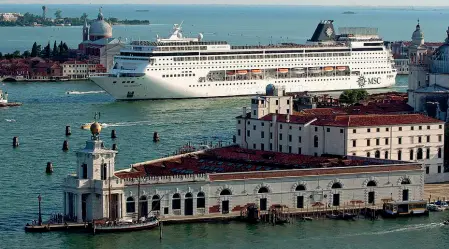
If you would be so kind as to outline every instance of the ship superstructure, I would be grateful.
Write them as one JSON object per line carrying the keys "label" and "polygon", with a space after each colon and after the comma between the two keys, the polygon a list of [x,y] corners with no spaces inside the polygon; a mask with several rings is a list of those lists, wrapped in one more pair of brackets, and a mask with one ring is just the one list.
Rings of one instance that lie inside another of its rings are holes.
{"label": "ship superstructure", "polygon": [[118,100],[161,99],[218,97],[263,94],[268,84],[284,88],[286,92],[327,91],[362,88],[384,88],[394,85],[396,72],[391,51],[385,47],[375,28],[341,28],[336,35],[332,20],[319,22],[312,37],[306,44],[284,43],[273,45],[233,46],[224,41],[204,41],[201,33],[195,38],[186,38],[182,36],[181,25],[175,25],[171,34],[167,39],[157,37],[156,41],[133,41],[123,49],[114,59],[115,65],[107,74],[91,76],[93,81]]}

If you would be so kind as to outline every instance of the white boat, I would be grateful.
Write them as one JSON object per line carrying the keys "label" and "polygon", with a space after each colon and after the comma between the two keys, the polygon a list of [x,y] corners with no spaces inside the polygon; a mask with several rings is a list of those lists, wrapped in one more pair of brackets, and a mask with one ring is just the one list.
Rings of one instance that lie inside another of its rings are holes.
{"label": "white boat", "polygon": [[[194,38],[183,37],[180,25],[175,24],[172,32],[168,38],[158,38],[154,41],[133,41],[121,50],[120,55],[114,56],[114,66],[108,73],[91,75],[90,79],[116,99],[121,100],[196,98],[250,95],[265,91],[267,85],[272,84],[277,87],[284,87],[286,92],[319,91],[331,91],[362,88],[386,88],[395,84],[396,69],[394,69],[394,62],[390,49],[384,46],[383,41],[377,34],[377,29],[367,28],[342,28],[340,33],[336,34],[332,21],[321,21],[310,40],[305,44],[284,43],[275,45],[234,46],[225,41],[204,41],[202,33]],[[358,68],[350,74],[334,73],[323,73],[323,60],[330,65],[338,64],[341,68],[336,70],[340,72],[344,68]],[[304,73],[289,73],[295,68],[307,68]],[[258,68],[262,73],[249,73]],[[376,68],[375,74],[371,69]]]}
{"label": "white boat", "polygon": [[303,74],[307,71],[303,68],[293,68],[292,71],[294,74]]}
{"label": "white boat", "polygon": [[127,232],[152,229],[158,226],[159,222],[156,217],[152,217],[146,218],[143,217],[137,221],[121,220],[117,222],[94,222],[93,227],[93,233],[95,234],[99,233],[122,232]]}

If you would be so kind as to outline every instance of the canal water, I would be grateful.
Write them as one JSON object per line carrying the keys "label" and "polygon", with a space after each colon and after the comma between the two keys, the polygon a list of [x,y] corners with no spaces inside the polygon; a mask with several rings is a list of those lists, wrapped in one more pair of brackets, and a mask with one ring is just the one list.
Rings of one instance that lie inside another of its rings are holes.
{"label": "canal water", "polygon": [[[101,122],[107,124],[102,133],[102,138],[109,147],[114,143],[118,143],[117,169],[126,168],[129,164],[159,157],[174,151],[187,142],[231,142],[235,126],[234,117],[240,114],[243,106],[249,106],[249,97],[207,99],[117,102],[90,81],[56,83],[1,83],[0,88],[9,93],[10,101],[18,101],[24,104],[20,107],[0,109],[0,187],[0,248],[192,248],[367,248],[396,248],[400,245],[405,248],[444,248],[449,246],[449,227],[443,226],[440,221],[449,217],[449,213],[432,214],[427,218],[371,221],[359,220],[354,222],[321,220],[309,222],[297,222],[283,226],[249,225],[239,223],[191,224],[164,226],[164,239],[160,242],[158,230],[121,234],[97,235],[59,233],[27,234],[23,231],[23,225],[37,218],[37,195],[42,194],[44,219],[52,212],[62,212],[62,194],[60,186],[65,175],[74,171],[76,164],[74,151],[82,147],[90,136],[88,131],[80,129],[81,124],[92,120],[95,112],[101,112]],[[397,84],[393,89],[385,89],[379,91],[406,91],[406,77],[398,77]],[[48,161],[53,163],[55,172],[51,175],[45,175],[45,166]],[[154,130],[162,137],[159,143],[151,142]],[[21,145],[17,148],[12,148],[12,139],[17,135]],[[71,125],[73,135],[65,137],[65,125]],[[62,152],[63,140],[68,140],[70,151]],[[113,141],[110,137],[111,129],[117,130],[118,138]],[[66,94],[72,90],[76,94]]]}

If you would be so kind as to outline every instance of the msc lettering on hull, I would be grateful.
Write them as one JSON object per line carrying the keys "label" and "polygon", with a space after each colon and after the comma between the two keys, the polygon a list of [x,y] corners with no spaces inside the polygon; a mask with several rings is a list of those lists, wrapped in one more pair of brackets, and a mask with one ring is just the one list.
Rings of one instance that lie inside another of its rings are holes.
{"label": "msc lettering on hull", "polygon": [[362,74],[357,81],[358,85],[362,88],[367,84],[371,85],[376,84],[381,84],[381,77],[365,78]]}

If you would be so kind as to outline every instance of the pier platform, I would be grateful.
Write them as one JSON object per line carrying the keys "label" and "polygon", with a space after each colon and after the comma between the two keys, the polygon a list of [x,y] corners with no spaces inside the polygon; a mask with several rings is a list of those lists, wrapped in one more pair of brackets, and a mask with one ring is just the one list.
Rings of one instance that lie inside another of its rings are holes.
{"label": "pier platform", "polygon": [[43,224],[39,226],[40,225],[31,225],[27,224],[25,227],[25,231],[28,232],[40,232],[61,231],[88,231],[89,228],[90,230],[91,224],[89,223],[69,223],[65,224]]}

